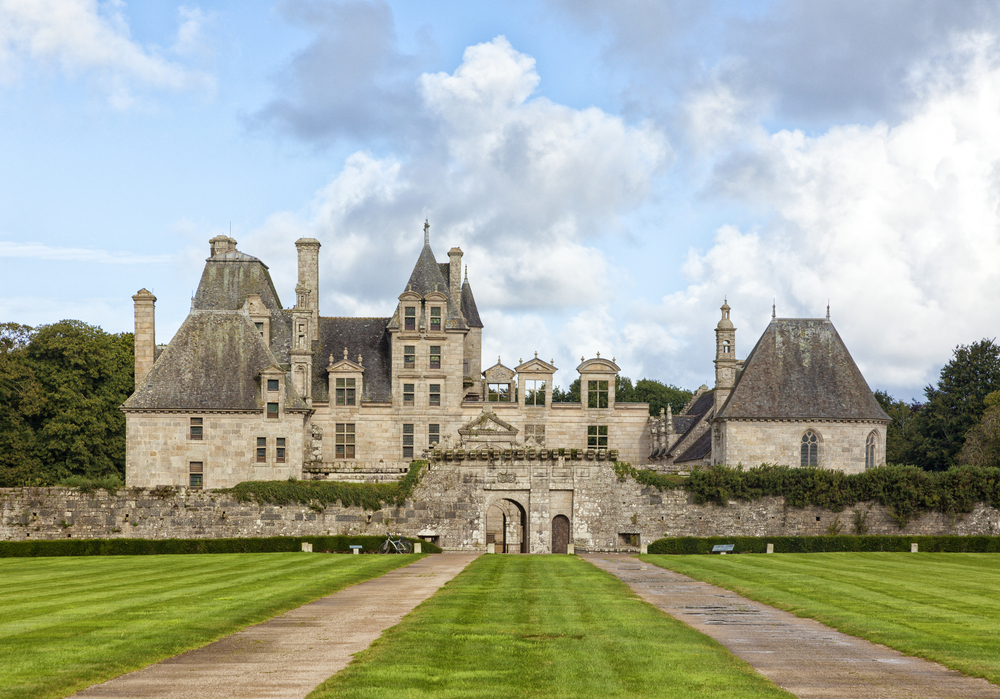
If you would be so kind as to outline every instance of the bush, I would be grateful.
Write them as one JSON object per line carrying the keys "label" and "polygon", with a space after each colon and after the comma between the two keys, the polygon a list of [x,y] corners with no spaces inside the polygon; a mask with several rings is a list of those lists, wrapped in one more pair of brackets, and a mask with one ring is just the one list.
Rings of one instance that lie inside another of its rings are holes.
{"label": "bush", "polygon": [[220,492],[232,493],[239,502],[251,501],[280,505],[297,504],[322,507],[340,502],[345,507],[357,506],[374,512],[386,505],[402,506],[419,480],[420,471],[428,462],[419,460],[411,463],[408,473],[401,481],[390,483],[356,483],[333,481],[247,481]]}
{"label": "bush", "polygon": [[838,535],[834,536],[768,537],[687,537],[663,538],[652,542],[647,549],[649,554],[711,554],[713,546],[720,544],[735,544],[734,553],[766,553],[767,543],[774,544],[774,553],[853,552],[909,552],[911,543],[916,543],[920,552],[963,552],[967,553],[1000,552],[1000,537],[988,536],[854,536]]}
{"label": "bush", "polygon": [[[311,543],[315,552],[351,552],[350,545],[361,545],[363,553],[374,553],[385,540],[385,536],[304,536],[297,537],[239,538],[217,539],[169,539],[161,540],[139,539],[71,539],[0,542],[0,557],[96,556],[105,555],[139,555],[225,553],[261,553],[301,551],[301,543]],[[442,549],[434,544],[411,538],[411,542],[421,541],[423,553],[441,553]]]}
{"label": "bush", "polygon": [[118,490],[124,488],[124,484],[120,477],[116,474],[110,474],[103,477],[91,478],[84,476],[76,475],[65,478],[56,484],[57,486],[77,489],[80,493],[89,493],[94,492],[99,489],[103,489],[111,495],[116,495]]}
{"label": "bush", "polygon": [[690,493],[695,504],[711,503],[723,507],[731,500],[754,501],[768,496],[783,497],[787,505],[800,508],[814,505],[837,513],[860,502],[876,502],[886,507],[900,529],[924,512],[937,511],[949,515],[970,513],[977,502],[1000,509],[1000,468],[961,467],[939,472],[926,471],[912,466],[884,466],[853,474],[818,468],[795,468],[765,464],[745,470],[741,467],[717,466],[694,470],[687,479],[646,470],[637,470],[627,464],[615,463],[615,470],[619,478],[631,477],[640,483],[656,487],[661,490],[683,487]]}

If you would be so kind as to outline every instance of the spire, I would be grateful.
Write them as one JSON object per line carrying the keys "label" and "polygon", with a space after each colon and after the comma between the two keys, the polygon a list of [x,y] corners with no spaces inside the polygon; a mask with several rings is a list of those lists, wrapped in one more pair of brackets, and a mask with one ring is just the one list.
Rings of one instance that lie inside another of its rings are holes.
{"label": "spire", "polygon": [[829,320],[830,318],[830,303],[828,298],[827,310],[826,315],[826,319]]}
{"label": "spire", "polygon": [[423,231],[424,231],[424,245],[427,246],[429,245],[429,221],[425,218],[425,223]]}
{"label": "spire", "polygon": [[772,308],[772,320],[776,318],[776,301],[777,300],[773,299]]}

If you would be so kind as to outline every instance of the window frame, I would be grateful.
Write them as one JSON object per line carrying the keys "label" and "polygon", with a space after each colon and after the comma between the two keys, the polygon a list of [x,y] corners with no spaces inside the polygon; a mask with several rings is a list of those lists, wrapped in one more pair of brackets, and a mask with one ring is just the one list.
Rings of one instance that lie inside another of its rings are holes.
{"label": "window frame", "polygon": [[[510,383],[487,383],[487,402],[510,402]],[[496,386],[496,390],[492,388]],[[495,398],[492,396],[498,396]]]}
{"label": "window frame", "polygon": [[428,425],[428,447],[431,448],[440,443],[440,424],[434,423]]}
{"label": "window frame", "polygon": [[280,437],[276,438],[275,457],[275,463],[286,463],[286,438]]}
{"label": "window frame", "polygon": [[356,423],[335,423],[335,459],[356,459]]}
{"label": "window frame", "polygon": [[429,369],[441,369],[441,345],[430,346],[429,363]]}
{"label": "window frame", "polygon": [[431,332],[440,332],[442,328],[442,310],[440,306],[432,306],[430,310],[429,328]]}
{"label": "window frame", "polygon": [[800,467],[819,467],[819,435],[813,429],[807,429],[802,435],[800,442]]}
{"label": "window frame", "polygon": [[[545,406],[546,400],[547,381],[543,379],[525,379],[525,405],[534,407]],[[541,389],[537,386],[541,383]]]}
{"label": "window frame", "polygon": [[429,384],[428,391],[428,406],[437,407],[441,406],[441,384],[437,383],[438,384]]}
{"label": "window frame", "polygon": [[865,451],[865,470],[868,470],[877,466],[877,448],[879,437],[877,430],[873,430],[866,436]]}
{"label": "window frame", "polygon": [[411,369],[415,368],[416,349],[416,345],[404,345],[403,360],[403,368],[407,369]]}
{"label": "window frame", "polygon": [[595,409],[605,409],[609,407],[609,381],[605,380],[588,380],[587,391],[587,407]]}
{"label": "window frame", "polygon": [[188,473],[189,477],[188,482],[188,486],[189,490],[204,490],[204,462],[198,461],[191,461],[189,464],[189,469]]}
{"label": "window frame", "polygon": [[256,456],[256,463],[267,463],[267,437],[256,437],[256,446],[255,450]]}
{"label": "window frame", "polygon": [[416,331],[416,306],[404,306],[404,331]]}
{"label": "window frame", "polygon": [[200,441],[204,441],[204,429],[203,418],[197,417],[191,417],[189,420],[189,434],[188,436],[189,440]]}
{"label": "window frame", "polygon": [[268,392],[276,392],[280,390],[279,379],[270,379],[270,378],[266,380],[267,382],[266,387]]}
{"label": "window frame", "polygon": [[266,405],[266,419],[278,419],[280,416],[280,405],[276,402],[267,402]]}
{"label": "window frame", "polygon": [[414,457],[414,424],[410,423],[404,423],[402,426],[402,458],[412,460]]}
{"label": "window frame", "polygon": [[587,430],[587,445],[588,449],[596,449],[607,448],[608,444],[608,425],[588,425]]}
{"label": "window frame", "polygon": [[356,378],[341,377],[335,379],[335,404],[338,406],[356,406]]}
{"label": "window frame", "polygon": [[414,406],[415,402],[415,383],[403,383],[403,406]]}

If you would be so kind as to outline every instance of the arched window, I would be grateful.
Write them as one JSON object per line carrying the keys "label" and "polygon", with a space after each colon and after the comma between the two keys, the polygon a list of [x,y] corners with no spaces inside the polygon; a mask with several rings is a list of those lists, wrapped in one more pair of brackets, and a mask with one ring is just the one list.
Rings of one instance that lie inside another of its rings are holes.
{"label": "arched window", "polygon": [[868,436],[866,440],[865,451],[866,456],[865,463],[865,468],[868,469],[874,468],[877,464],[876,457],[876,447],[878,439],[878,432],[873,430]]}
{"label": "arched window", "polygon": [[801,467],[814,466],[818,466],[818,438],[815,432],[808,430],[803,435],[801,441]]}
{"label": "arched window", "polygon": [[731,350],[730,344],[731,344],[729,340],[724,340],[723,343],[723,353],[726,354],[730,353],[730,348]]}

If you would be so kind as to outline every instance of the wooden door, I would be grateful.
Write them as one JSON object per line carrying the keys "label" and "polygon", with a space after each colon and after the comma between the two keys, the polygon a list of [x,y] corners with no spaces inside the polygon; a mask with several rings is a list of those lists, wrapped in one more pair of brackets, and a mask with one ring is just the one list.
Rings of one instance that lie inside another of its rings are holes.
{"label": "wooden door", "polygon": [[568,550],[568,546],[570,537],[570,523],[567,517],[563,515],[557,515],[552,522],[552,545],[551,549],[553,554],[566,554]]}

